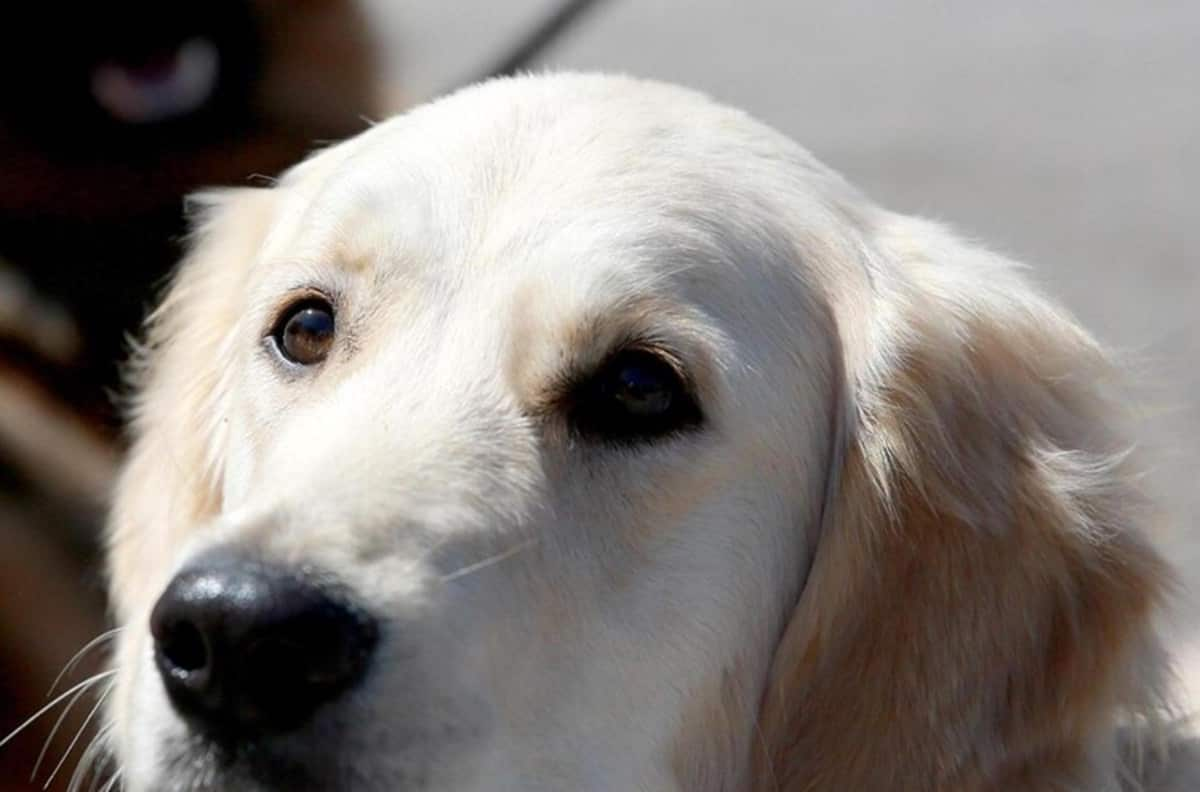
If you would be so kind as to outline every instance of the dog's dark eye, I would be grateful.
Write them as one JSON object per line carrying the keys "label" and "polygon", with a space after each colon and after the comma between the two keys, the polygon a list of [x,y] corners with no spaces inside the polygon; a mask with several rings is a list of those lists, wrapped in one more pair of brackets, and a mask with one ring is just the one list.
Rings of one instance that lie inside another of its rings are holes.
{"label": "dog's dark eye", "polygon": [[318,298],[305,300],[291,306],[281,314],[272,333],[272,338],[280,354],[290,362],[306,366],[317,364],[325,359],[333,343],[335,328],[333,308],[327,301]]}
{"label": "dog's dark eye", "polygon": [[655,352],[639,349],[631,349],[616,353],[574,392],[569,416],[574,429],[585,436],[626,442],[657,437],[698,425],[701,417],[699,408],[674,365]]}

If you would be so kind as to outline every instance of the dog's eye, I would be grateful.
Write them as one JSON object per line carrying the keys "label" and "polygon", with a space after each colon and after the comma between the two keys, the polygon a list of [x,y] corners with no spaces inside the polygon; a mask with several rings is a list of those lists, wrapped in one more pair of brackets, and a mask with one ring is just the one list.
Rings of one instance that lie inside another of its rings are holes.
{"label": "dog's eye", "polygon": [[612,357],[574,393],[570,413],[571,422],[576,431],[586,436],[621,441],[633,441],[653,438],[694,426],[700,422],[700,411],[676,367],[659,354],[644,349],[630,349],[618,353]]}
{"label": "dog's eye", "polygon": [[305,366],[317,364],[325,359],[333,343],[335,328],[333,307],[324,299],[308,299],[292,305],[282,313],[272,333],[272,338],[280,354],[288,361]]}

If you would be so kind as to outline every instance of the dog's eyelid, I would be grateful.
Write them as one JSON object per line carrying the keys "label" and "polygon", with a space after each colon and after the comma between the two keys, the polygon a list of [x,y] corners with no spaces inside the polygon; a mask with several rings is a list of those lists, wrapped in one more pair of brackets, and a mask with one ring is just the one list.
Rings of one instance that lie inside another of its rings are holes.
{"label": "dog's eyelid", "polygon": [[685,362],[685,356],[678,352],[675,346],[659,335],[625,335],[607,346],[601,354],[571,361],[553,380],[554,384],[550,391],[551,397],[544,401],[551,402],[561,401],[573,391],[607,367],[622,354],[633,353],[644,353],[659,359],[670,367],[691,394],[696,394],[695,380]]}
{"label": "dog's eyelid", "polygon": [[669,344],[657,338],[649,338],[632,341],[615,350],[605,357],[605,362],[619,355],[632,352],[642,352],[653,356],[669,366],[675,374],[690,392],[694,393],[694,383],[689,367],[684,364],[683,357]]}
{"label": "dog's eyelid", "polygon": [[262,333],[262,337],[270,337],[275,330],[280,319],[285,313],[299,304],[309,302],[325,302],[331,307],[335,316],[339,312],[340,294],[335,291],[304,282],[287,287],[268,302],[264,314],[267,319]]}

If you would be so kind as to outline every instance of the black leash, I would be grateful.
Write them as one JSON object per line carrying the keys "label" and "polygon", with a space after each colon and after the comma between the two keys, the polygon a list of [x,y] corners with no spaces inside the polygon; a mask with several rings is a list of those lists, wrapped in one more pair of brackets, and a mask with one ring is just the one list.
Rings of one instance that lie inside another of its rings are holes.
{"label": "black leash", "polygon": [[528,67],[545,48],[580,19],[584,13],[597,4],[597,0],[567,0],[532,30],[507,54],[489,69],[479,74],[477,81],[495,77],[510,76]]}

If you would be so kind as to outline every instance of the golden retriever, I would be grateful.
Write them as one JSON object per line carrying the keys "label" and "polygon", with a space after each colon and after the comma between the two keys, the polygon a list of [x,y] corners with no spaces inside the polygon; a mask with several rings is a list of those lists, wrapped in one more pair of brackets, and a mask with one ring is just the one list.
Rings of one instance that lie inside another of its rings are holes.
{"label": "golden retriever", "polygon": [[297,166],[270,188],[231,190],[199,197],[193,247],[151,324],[137,367],[134,439],[111,516],[111,591],[121,631],[107,730],[126,790],[281,790],[810,792],[1191,789],[1183,768],[1161,750],[1178,728],[1167,702],[1166,658],[1152,627],[1172,575],[1146,536],[1154,513],[1141,493],[1112,368],[1095,341],[1008,262],[932,223],[882,210],[784,136],[695,92],[626,78],[568,74],[488,81],[384,123]]}

